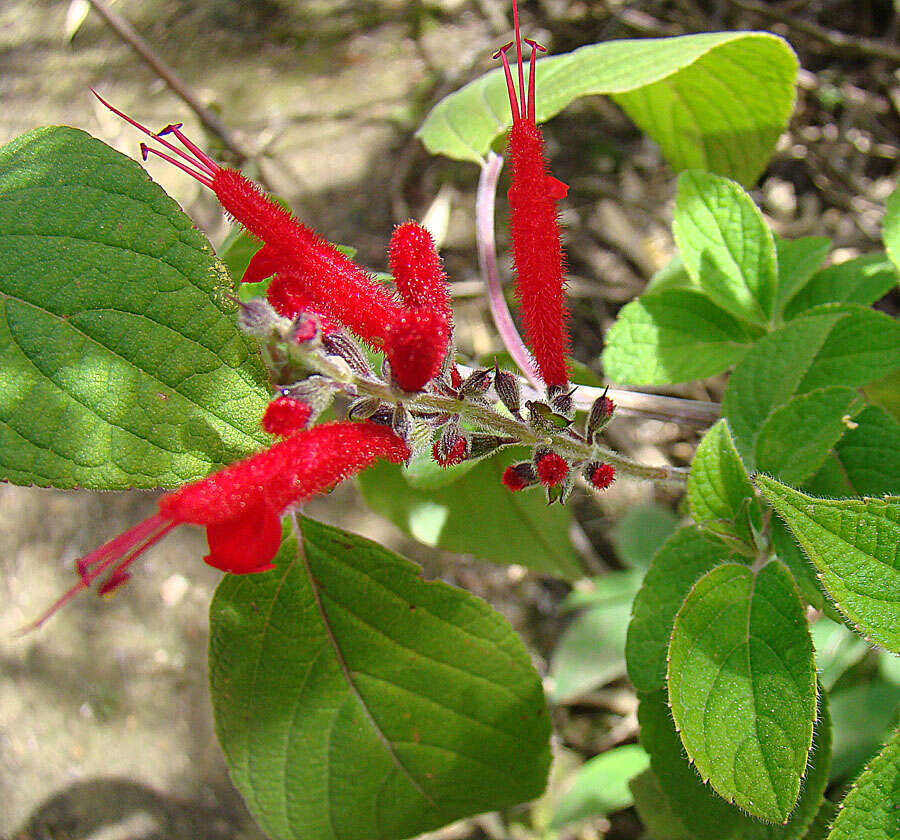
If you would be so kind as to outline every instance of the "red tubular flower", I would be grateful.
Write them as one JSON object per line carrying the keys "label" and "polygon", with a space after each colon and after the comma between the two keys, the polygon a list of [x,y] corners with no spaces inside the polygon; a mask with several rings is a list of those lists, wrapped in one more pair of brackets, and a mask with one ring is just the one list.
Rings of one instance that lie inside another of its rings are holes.
{"label": "red tubular flower", "polygon": [[234,574],[255,573],[270,570],[281,541],[280,517],[289,509],[324,491],[382,458],[399,464],[409,458],[409,448],[389,428],[370,423],[333,422],[299,432],[261,452],[160,498],[158,513],[75,562],[80,580],[45,613],[22,632],[38,627],[79,592],[106,574],[106,579],[99,588],[100,595],[116,589],[129,578],[128,568],[136,559],[178,525],[191,524],[206,526],[210,552],[204,559],[211,566]]}
{"label": "red tubular flower", "polygon": [[446,277],[432,237],[426,229],[415,222],[411,221],[397,227],[392,236],[389,248],[389,266],[399,293],[405,304],[412,308],[424,307],[444,317],[448,324],[452,318],[452,311],[450,307]]}
{"label": "red tubular flower", "polygon": [[549,452],[539,457],[536,463],[537,474],[540,482],[546,486],[552,487],[560,485],[565,479],[569,470],[569,466],[565,459],[553,452]]}
{"label": "red tubular flower", "polygon": [[388,329],[385,345],[385,352],[390,363],[394,379],[404,390],[412,392],[420,390],[432,379],[439,374],[446,353],[449,340],[449,325],[442,315],[426,308],[420,308],[405,311]]}
{"label": "red tubular flower", "polygon": [[512,165],[512,184],[508,193],[511,211],[511,234],[516,272],[516,295],[520,302],[525,333],[542,378],[547,386],[564,386],[568,383],[567,360],[570,342],[566,325],[567,311],[564,300],[564,255],[561,244],[556,203],[567,194],[568,186],[549,175],[543,149],[543,137],[535,122],[535,69],[536,51],[545,49],[531,40],[525,39],[532,48],[527,106],[525,101],[523,64],[516,1],[513,5],[520,97],[517,96],[506,52],[512,42],[496,53],[502,60],[506,77],[513,123],[508,144]]}

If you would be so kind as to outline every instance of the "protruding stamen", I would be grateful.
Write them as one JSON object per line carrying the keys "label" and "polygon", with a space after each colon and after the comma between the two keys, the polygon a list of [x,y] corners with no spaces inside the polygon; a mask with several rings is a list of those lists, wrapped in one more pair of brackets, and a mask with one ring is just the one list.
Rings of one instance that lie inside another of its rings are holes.
{"label": "protruding stamen", "polygon": [[143,160],[147,161],[149,154],[154,154],[188,174],[196,180],[211,189],[213,188],[213,182],[211,177],[201,172],[197,171],[170,156],[141,142],[140,146]]}
{"label": "protruding stamen", "polygon": [[518,121],[521,117],[513,79],[506,52],[512,45],[511,41],[493,53],[493,58],[500,58],[502,62],[506,78],[512,118],[514,123]]}
{"label": "protruding stamen", "polygon": [[546,52],[546,48],[535,41],[527,38],[522,40],[532,48],[530,60],[530,70],[528,90],[528,102],[526,118],[533,122],[536,122],[536,55],[537,51]]}
{"label": "protruding stamen", "polygon": [[166,127],[157,135],[157,139],[164,134],[171,133],[190,151],[195,155],[202,165],[202,168],[206,169],[210,175],[215,175],[221,168],[218,164],[201,149],[184,135],[181,131],[182,124],[172,124]]}
{"label": "protruding stamen", "polygon": [[[186,168],[169,157],[142,144],[141,149],[145,161],[151,152],[159,155],[169,162],[177,166],[206,185],[211,187],[211,177],[219,171],[220,167],[215,162],[184,135],[180,130],[182,124],[170,124],[157,134],[113,106],[91,88],[92,92],[105,107],[140,131],[158,142],[174,154],[199,169],[205,174],[199,179],[194,171]],[[190,156],[184,151],[163,138],[164,134],[173,134],[195,157]]]}
{"label": "protruding stamen", "polygon": [[[76,570],[79,576],[79,580],[34,621],[17,630],[17,635],[22,635],[40,627],[56,612],[80,592],[90,587],[93,582],[115,563],[116,567],[100,589],[102,594],[115,588],[127,579],[126,567],[148,548],[158,541],[178,524],[169,519],[158,514],[145,520],[82,558],[76,560]],[[120,561],[124,554],[126,559]]]}
{"label": "protruding stamen", "polygon": [[514,30],[518,70],[519,90],[519,98],[521,105],[522,116],[524,117],[525,92],[521,40],[517,5],[516,0],[512,0]]}

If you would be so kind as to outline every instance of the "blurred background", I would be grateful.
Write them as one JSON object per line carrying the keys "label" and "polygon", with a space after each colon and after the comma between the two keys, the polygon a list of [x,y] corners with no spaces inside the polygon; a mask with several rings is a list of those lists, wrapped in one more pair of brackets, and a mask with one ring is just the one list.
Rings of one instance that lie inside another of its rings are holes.
{"label": "blurred background", "polygon": [[[476,166],[428,156],[413,134],[433,103],[492,67],[490,53],[510,38],[511,22],[506,0],[120,0],[107,6],[145,39],[156,59],[174,69],[192,95],[228,129],[217,136],[87,0],[2,0],[0,15],[0,144],[42,124],[71,124],[136,157],[140,137],[90,96],[90,86],[152,128],[179,121],[215,155],[259,178],[329,240],[356,246],[360,262],[382,271],[393,224],[430,213],[444,231],[442,251],[453,286],[461,348],[473,358],[501,350],[477,278],[473,227]],[[18,840],[129,840],[261,837],[230,784],[212,730],[206,684],[207,609],[219,574],[203,565],[203,532],[181,529],[146,557],[130,585],[108,600],[82,595],[41,630],[21,639],[11,635],[72,583],[72,560],[153,511],[154,494],[61,492],[0,485],[0,565],[4,602],[0,625],[0,837]],[[900,169],[900,16],[891,0],[648,0],[644,2],[533,0],[522,3],[523,30],[557,53],[609,39],[668,36],[710,30],[765,29],[787,37],[802,61],[796,111],[754,196],[781,236],[828,235],[840,260],[877,248],[882,208]],[[602,337],[618,311],[673,254],[669,223],[675,179],[658,152],[607,99],[578,101],[545,127],[554,174],[572,187],[564,206],[575,356],[598,374]],[[374,538],[425,565],[426,577],[440,577],[489,599],[525,637],[556,702],[560,777],[587,757],[636,738],[635,704],[616,642],[586,666],[573,632],[596,654],[598,634],[616,635],[602,620],[586,629],[559,607],[570,586],[525,571],[427,549],[366,509],[352,485],[308,506],[308,514]],[[600,500],[574,497],[572,539],[588,574],[642,565],[676,521],[678,495],[622,480]],[[467,821],[438,833],[445,838],[638,837],[638,824],[629,811],[548,834],[545,802],[531,810]],[[646,462],[689,463],[701,429],[664,421],[621,418],[608,431],[615,446]],[[229,229],[214,198],[174,169],[152,159],[146,167],[218,246]],[[679,396],[717,401],[722,383],[715,380],[666,390]],[[851,667],[864,661],[866,647],[848,649],[842,637],[829,642]],[[843,745],[848,776],[866,751],[856,742]],[[551,664],[568,632],[571,664]],[[508,242],[502,218],[497,223],[502,255]],[[574,680],[564,692],[553,682]]]}

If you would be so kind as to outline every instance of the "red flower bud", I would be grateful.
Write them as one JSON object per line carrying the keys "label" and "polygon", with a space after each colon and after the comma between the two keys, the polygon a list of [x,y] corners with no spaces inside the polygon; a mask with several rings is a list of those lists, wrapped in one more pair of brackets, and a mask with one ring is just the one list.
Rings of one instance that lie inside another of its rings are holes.
{"label": "red flower bud", "polygon": [[432,449],[432,455],[435,461],[442,467],[447,467],[456,465],[466,460],[468,453],[468,442],[465,437],[460,436],[450,447],[445,456],[441,451],[442,447],[440,441],[435,442]]}
{"label": "red flower bud", "polygon": [[312,409],[307,403],[283,395],[269,403],[262,419],[262,426],[264,430],[271,434],[279,436],[286,436],[305,428],[312,415]]}
{"label": "red flower bud", "polygon": [[546,486],[551,487],[561,484],[565,479],[569,470],[569,466],[565,459],[553,452],[546,452],[538,457],[536,464],[537,474],[540,482]]}
{"label": "red flower bud", "polygon": [[524,462],[508,466],[504,472],[502,478],[502,483],[510,490],[514,492],[521,490],[536,483],[538,479],[533,465],[528,462]]}
{"label": "red flower bud", "polygon": [[612,465],[600,463],[592,463],[585,469],[585,476],[592,485],[598,490],[603,490],[609,487],[615,479],[615,469]]}

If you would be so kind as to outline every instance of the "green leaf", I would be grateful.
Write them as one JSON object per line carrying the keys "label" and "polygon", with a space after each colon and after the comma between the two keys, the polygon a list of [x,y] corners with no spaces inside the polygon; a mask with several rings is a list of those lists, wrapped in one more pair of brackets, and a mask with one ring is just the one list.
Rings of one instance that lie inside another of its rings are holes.
{"label": "green leaf", "polygon": [[827,799],[823,799],[822,803],[816,815],[807,832],[803,837],[803,840],[826,840],[830,827],[834,820],[838,810],[837,806],[831,801]]}
{"label": "green leaf", "polygon": [[900,271],[900,188],[896,188],[887,201],[885,214],[882,225],[882,238],[888,255],[896,268]]}
{"label": "green leaf", "polygon": [[255,451],[269,440],[258,425],[268,398],[268,381],[253,344],[238,331],[228,296],[233,287],[202,234],[137,163],[77,129],[54,127],[35,130],[0,149],[0,388],[0,480],[65,488],[80,486],[104,490],[180,485]]}
{"label": "green leaf", "polygon": [[900,495],[900,424],[889,414],[881,408],[870,406],[854,417],[854,421],[834,448],[822,470],[808,483],[806,489],[817,495],[837,497],[842,496],[863,496]]}
{"label": "green leaf", "polygon": [[755,469],[757,436],[767,419],[794,396],[833,386],[859,387],[895,369],[900,363],[900,324],[883,314],[857,305],[841,304],[819,307],[758,341],[734,370],[723,397],[723,414],[727,418],[738,450],[748,468]]}
{"label": "green leaf", "polygon": [[[543,59],[537,64],[537,122],[546,121],[580,96],[610,94],[640,127],[659,143],[666,158],[675,169],[694,167],[720,172],[748,184],[754,181],[766,164],[793,108],[797,59],[787,42],[765,33],[730,32],[655,39],[613,41],[583,47],[571,53]],[[437,103],[416,134],[430,152],[479,164],[495,140],[512,125],[503,71],[495,69]]]}
{"label": "green leaf", "polygon": [[637,570],[611,572],[591,578],[586,578],[576,582],[574,588],[560,603],[558,609],[562,614],[584,609],[611,606],[626,601],[630,604],[641,584],[641,573]]}
{"label": "green leaf", "polygon": [[751,527],[751,518],[757,528],[761,527],[758,505],[754,498],[755,492],[736,450],[726,420],[720,419],[705,434],[695,454],[688,480],[688,498],[692,517],[703,528],[718,535],[743,542],[751,548],[755,545]]}
{"label": "green leaf", "polygon": [[900,835],[900,730],[898,730],[864,772],[843,802],[828,840],[896,840]]}
{"label": "green leaf", "polygon": [[[677,825],[689,826],[689,836],[695,840],[798,840],[802,838],[815,817],[827,784],[831,752],[832,727],[826,696],[820,694],[818,717],[816,721],[809,761],[798,804],[785,824],[775,825],[762,823],[722,799],[707,785],[702,782],[694,767],[686,760],[683,747],[666,704],[666,693],[663,689],[641,697],[638,714],[641,730],[641,744],[647,750],[660,797],[652,806],[674,815]],[[636,792],[635,800],[643,819],[646,810]],[[683,835],[675,834],[673,840],[682,840]]]}
{"label": "green leaf", "polygon": [[789,483],[798,484],[815,473],[825,460],[829,452],[853,423],[852,418],[861,407],[861,399],[854,389],[846,387],[831,387],[818,389],[794,397],[772,411],[759,429],[756,441],[754,461],[755,468],[775,475]]}
{"label": "green leaf", "polygon": [[678,518],[670,509],[659,504],[651,502],[630,507],[619,520],[611,534],[617,555],[624,565],[643,571],[648,568],[655,553],[674,532],[678,524]]}
{"label": "green leaf", "polygon": [[541,493],[525,491],[512,493],[501,484],[501,477],[506,466],[528,455],[520,448],[515,448],[480,462],[464,476],[451,485],[429,490],[412,487],[404,478],[402,468],[381,462],[357,477],[364,497],[372,508],[419,541],[427,545],[500,563],[518,564],[546,574],[575,579],[583,576],[568,534],[571,512],[561,505],[548,507]]}
{"label": "green leaf", "polygon": [[[829,253],[832,243],[828,238],[816,236],[803,237],[791,240],[775,235],[775,242],[778,270],[778,285],[776,299],[776,311],[779,315],[784,312],[786,304],[805,286]],[[827,298],[824,303],[838,298]]]}
{"label": "green leaf", "polygon": [[869,402],[884,409],[892,415],[896,420],[900,421],[900,367],[894,372],[875,381],[864,387],[863,391]]}
{"label": "green leaf", "polygon": [[882,253],[864,255],[826,268],[816,273],[786,306],[784,314],[785,320],[790,320],[819,305],[836,302],[854,303],[867,306],[878,300],[898,283],[898,273]]}
{"label": "green leaf", "polygon": [[224,578],[211,605],[210,678],[216,729],[234,781],[261,827],[274,840],[332,840],[335,836],[385,840],[411,836],[467,815],[505,807],[538,796],[545,786],[550,757],[548,716],[540,682],[524,645],[505,620],[480,599],[442,583],[422,581],[418,567],[373,542],[303,518],[302,549],[289,525],[272,573]]}
{"label": "green leaf", "polygon": [[669,651],[668,688],[673,717],[688,755],[704,779],[721,795],[757,817],[777,823],[786,821],[796,804],[807,763],[816,712],[816,674],[812,648],[802,604],[788,571],[775,561],[755,573],[745,565],[727,564],[714,569],[696,583],[675,618]]}
{"label": "green leaf", "polygon": [[742,359],[757,337],[752,330],[718,307],[702,292],[689,289],[665,289],[642,295],[622,308],[615,322],[606,335],[602,363],[605,374],[612,380],[619,383],[657,385],[700,379],[719,373]]}
{"label": "green leaf", "polygon": [[733,181],[706,172],[688,171],[679,175],[673,224],[673,232],[680,254],[693,283],[730,314],[761,326],[767,325],[773,317],[778,281],[778,267],[773,236],[759,210],[748,195]]}
{"label": "green leaf", "polygon": [[565,703],[626,674],[624,654],[627,627],[632,601],[640,583],[639,577],[632,573],[617,573],[600,578],[592,593],[593,601],[569,626],[563,634],[552,654],[549,673],[551,687],[549,693],[554,702]]}
{"label": "green leaf", "polygon": [[649,762],[647,754],[640,746],[632,744],[618,747],[595,757],[584,763],[575,773],[570,789],[560,800],[550,820],[549,828],[556,829],[571,823],[609,814],[630,806],[633,800],[628,784],[632,778],[647,769]]}
{"label": "green leaf", "polygon": [[770,524],[770,534],[773,548],[777,557],[790,571],[799,590],[808,603],[818,610],[831,609],[825,597],[824,591],[816,575],[816,571],[803,553],[792,533],[780,519],[774,518]]}
{"label": "green leaf", "polygon": [[835,725],[834,734],[834,751],[832,767],[832,781],[842,782],[853,779],[862,771],[866,763],[874,757],[890,733],[898,724],[898,711],[900,707],[900,686],[875,678],[866,682],[835,691],[831,695],[831,707]]}
{"label": "green leaf", "polygon": [[663,791],[658,777],[649,769],[630,780],[629,785],[634,801],[635,808],[649,836],[655,840],[696,840],[697,835],[687,829],[673,810],[670,801]]}
{"label": "green leaf", "polygon": [[814,498],[784,485],[766,476],[758,475],[754,481],[794,534],[819,573],[823,586],[838,608],[865,636],[894,652],[900,652],[900,501],[897,497],[836,500]]}
{"label": "green leaf", "polygon": [[649,692],[664,687],[668,646],[674,620],[679,607],[696,581],[716,565],[739,560],[721,541],[705,535],[695,526],[679,529],[666,541],[655,555],[632,607],[632,619],[628,628],[626,647],[626,659],[629,677],[638,692]]}

